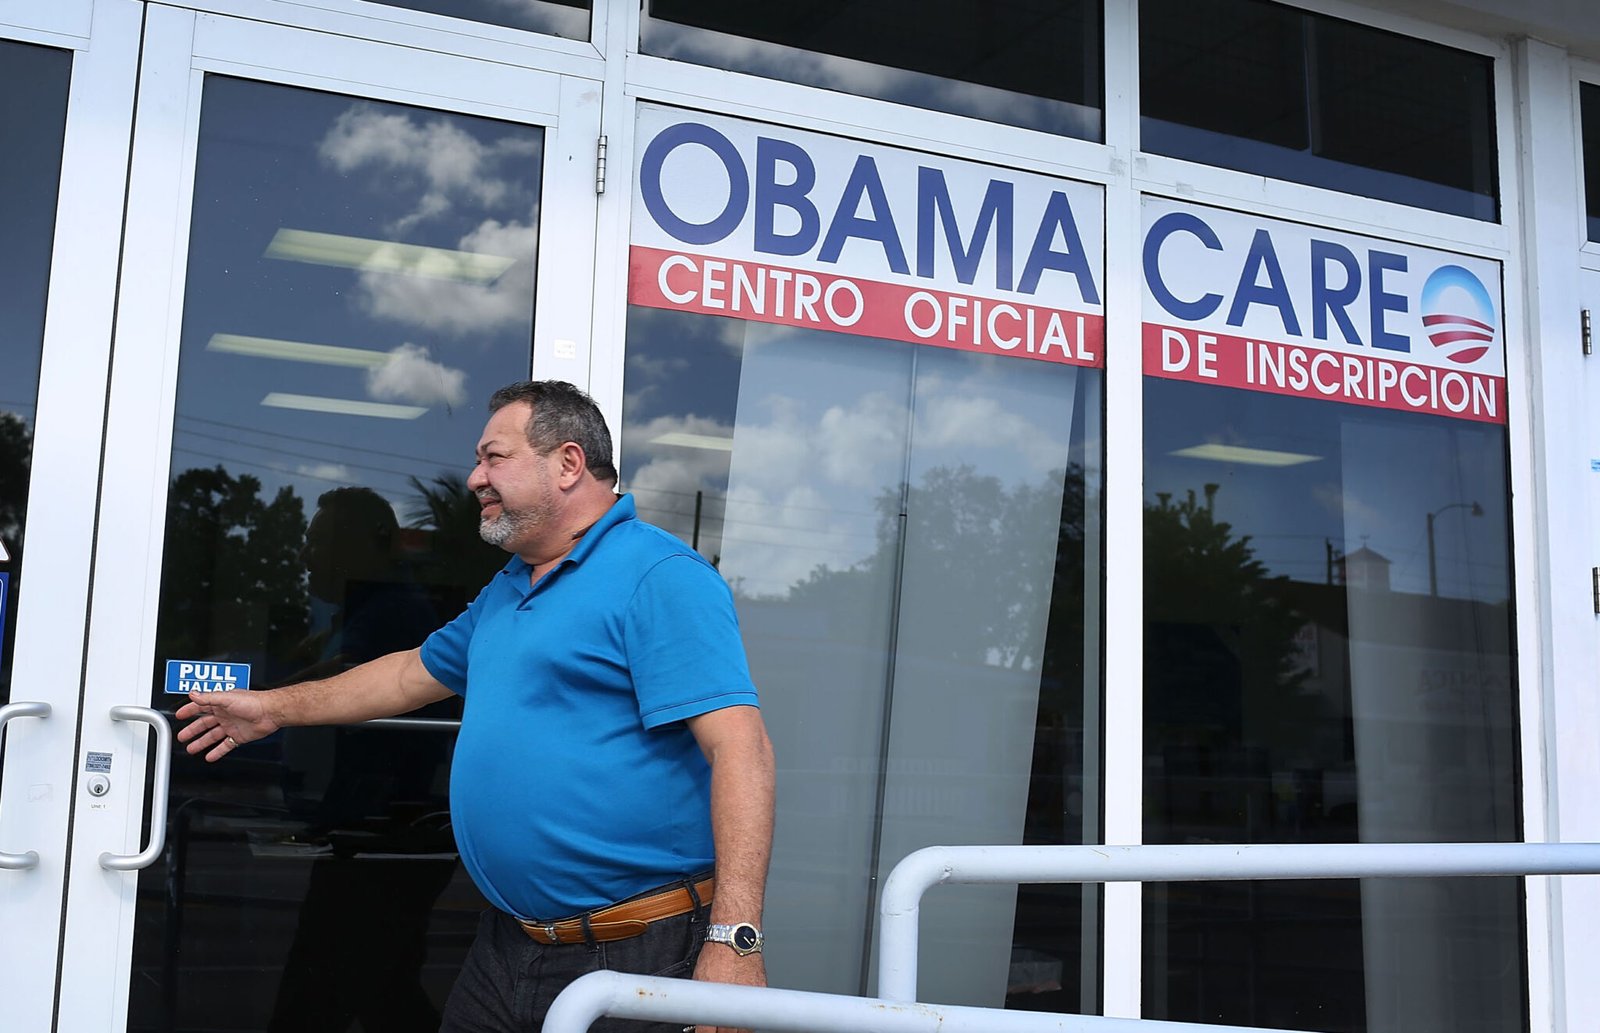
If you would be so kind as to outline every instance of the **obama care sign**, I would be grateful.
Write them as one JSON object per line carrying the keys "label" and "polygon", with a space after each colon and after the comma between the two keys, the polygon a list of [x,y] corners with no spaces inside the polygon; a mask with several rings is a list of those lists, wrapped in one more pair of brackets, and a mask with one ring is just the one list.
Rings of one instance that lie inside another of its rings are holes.
{"label": "obama care sign", "polygon": [[1100,187],[756,123],[641,105],[628,298],[634,304],[1047,362],[1096,367],[1103,366],[1103,195]]}
{"label": "obama care sign", "polygon": [[1500,264],[1489,260],[1147,196],[1143,202],[1143,369],[1150,376],[1499,424],[1506,423],[1504,324]]}

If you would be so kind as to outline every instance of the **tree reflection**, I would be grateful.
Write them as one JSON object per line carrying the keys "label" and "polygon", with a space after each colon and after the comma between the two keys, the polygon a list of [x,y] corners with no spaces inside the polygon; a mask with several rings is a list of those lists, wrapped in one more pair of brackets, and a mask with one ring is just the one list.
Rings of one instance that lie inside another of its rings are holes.
{"label": "tree reflection", "polygon": [[0,539],[11,556],[11,563],[14,569],[20,552],[27,500],[32,439],[26,423],[13,412],[0,412]]}
{"label": "tree reflection", "polygon": [[1156,764],[1148,791],[1154,798],[1167,797],[1147,821],[1147,838],[1153,842],[1211,839],[1249,841],[1259,838],[1274,821],[1275,808],[1266,803],[1273,770],[1291,771],[1311,766],[1330,711],[1326,700],[1307,685],[1308,675],[1295,640],[1308,619],[1293,602],[1297,589],[1287,576],[1271,576],[1246,535],[1236,535],[1231,523],[1217,520],[1212,505],[1217,486],[1206,485],[1203,499],[1190,489],[1179,501],[1164,493],[1145,507],[1145,614],[1144,669],[1147,754]]}
{"label": "tree reflection", "polygon": [[246,474],[235,477],[219,466],[187,469],[174,479],[169,495],[166,542],[163,564],[157,661],[167,657],[262,657],[280,653],[307,633],[308,597],[299,556],[307,525],[302,499],[285,485],[268,501],[262,500],[260,479]]}
{"label": "tree reflection", "polygon": [[13,572],[7,583],[6,598],[0,600],[5,619],[0,627],[0,704],[9,700],[10,677],[20,579],[14,574],[20,569],[31,457],[31,434],[26,423],[13,412],[0,412],[0,541],[9,559],[0,562],[0,570]]}
{"label": "tree reflection", "polygon": [[[827,614],[834,637],[871,644],[882,621],[881,598],[865,588],[886,576],[898,580],[902,539],[915,539],[950,588],[950,603],[931,614],[940,627],[926,630],[918,641],[938,643],[937,652],[922,658],[929,661],[1029,669],[1043,666],[1047,676],[1074,679],[1081,668],[1082,605],[1051,606],[1058,589],[1082,601],[1084,475],[1080,464],[1049,472],[1038,483],[1021,483],[1008,490],[1000,478],[978,474],[972,465],[929,468],[916,487],[883,489],[876,498],[877,540],[874,552],[851,568],[838,570],[822,564],[789,590],[788,601]],[[1054,567],[1041,569],[1027,562],[1007,528],[1047,526],[1057,520],[1060,540]],[[1050,606],[1050,630],[1043,655],[1028,647],[1026,625],[1016,617]],[[1048,645],[1059,640],[1071,645],[1059,652]]]}
{"label": "tree reflection", "polygon": [[[301,555],[308,529],[304,500],[288,485],[264,499],[261,480],[248,474],[233,475],[222,466],[187,469],[174,478],[169,497],[156,661],[174,657],[228,657],[267,663],[262,679],[280,678],[295,670],[295,646],[306,638],[311,623],[310,602]],[[460,475],[442,474],[429,481],[409,478],[414,494],[403,535],[412,577],[434,595],[442,619],[449,619],[506,560],[502,551],[483,542],[478,533],[479,505]],[[0,419],[0,479],[9,475],[6,422]],[[0,529],[7,526],[13,496],[8,492],[0,506]]]}
{"label": "tree reflection", "polygon": [[426,482],[414,476],[408,480],[416,498],[408,513],[410,528],[432,532],[429,551],[418,562],[417,577],[423,583],[468,585],[473,593],[506,563],[506,555],[502,550],[483,541],[479,533],[481,505],[460,474],[441,474]]}

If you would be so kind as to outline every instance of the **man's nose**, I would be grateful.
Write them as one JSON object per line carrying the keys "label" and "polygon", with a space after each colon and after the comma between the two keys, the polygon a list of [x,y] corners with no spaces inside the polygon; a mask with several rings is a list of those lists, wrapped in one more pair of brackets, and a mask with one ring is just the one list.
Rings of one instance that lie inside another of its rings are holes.
{"label": "man's nose", "polygon": [[474,492],[487,485],[484,462],[478,461],[473,467],[467,478],[466,484],[468,488]]}

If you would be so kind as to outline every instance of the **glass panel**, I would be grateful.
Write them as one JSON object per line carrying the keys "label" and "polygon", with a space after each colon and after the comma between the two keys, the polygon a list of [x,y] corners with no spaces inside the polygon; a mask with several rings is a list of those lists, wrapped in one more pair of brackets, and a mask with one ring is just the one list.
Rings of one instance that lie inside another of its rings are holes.
{"label": "glass panel", "polygon": [[[1145,378],[1146,842],[1515,841],[1520,838],[1506,434],[1502,425]],[[1169,1019],[1333,1031],[1488,1031],[1526,1028],[1520,880],[1465,879],[1152,885],[1145,890],[1145,1015]]]}
{"label": "glass panel", "polygon": [[[183,699],[162,694],[168,659],[248,664],[255,688],[334,671],[412,645],[463,607],[505,557],[477,537],[477,504],[463,484],[489,392],[529,373],[542,142],[541,129],[214,76],[206,81],[199,138],[153,686],[155,705],[173,711]],[[454,856],[446,793],[457,703],[444,702],[422,713],[433,726],[288,729],[214,766],[176,751],[166,857],[141,874],[129,1027],[134,1030],[209,1029],[224,1014],[232,1029],[433,1029],[482,903]]]}
{"label": "glass panel", "polygon": [[729,0],[652,0],[644,5],[640,49],[645,53],[1096,141],[1102,139],[1102,4],[1096,0],[1022,0],[992,5],[902,0],[834,0],[805,4],[755,4]]}
{"label": "glass panel", "polygon": [[0,382],[0,705],[9,701],[33,436],[71,64],[69,52],[0,41],[0,240],[6,243],[0,250],[0,367],[6,371]]}
{"label": "glass panel", "polygon": [[1492,60],[1487,57],[1260,0],[1143,0],[1140,5],[1141,145],[1145,151],[1485,220],[1498,218]]}
{"label": "glass panel", "polygon": [[589,40],[592,0],[372,0],[383,5],[439,14],[474,21],[549,34],[571,39]]}
{"label": "glass panel", "polygon": [[1585,83],[1580,86],[1582,130],[1581,144],[1583,153],[1587,222],[1587,240],[1600,243],[1600,86]]}
{"label": "glass panel", "polygon": [[[1098,700],[1097,631],[1085,634],[1086,613],[1099,614],[1099,371],[635,306],[629,314],[622,476],[645,518],[674,531],[718,565],[736,593],[743,633],[780,763],[778,833],[768,894],[769,970],[777,984],[851,994],[865,991],[874,885],[905,852],[932,842],[1085,842],[1098,838],[1097,786],[1082,759],[1099,741]],[[1080,891],[1053,891],[1016,890],[941,889],[925,906],[923,964],[933,1000],[1075,1011],[1096,1006],[1098,947],[1082,948]]]}
{"label": "glass panel", "polygon": [[[768,968],[775,984],[849,994],[871,990],[876,886],[906,853],[934,843],[1098,842],[1099,838],[1101,290],[1103,195],[1095,186],[767,125],[646,106],[639,113],[639,191],[632,221],[621,475],[645,516],[681,536],[719,567],[731,586],[779,763],[777,836],[767,898]],[[1098,1005],[1098,896],[1075,887],[1049,892],[954,887],[934,893],[922,910],[923,997],[937,1002],[1093,1011]]]}

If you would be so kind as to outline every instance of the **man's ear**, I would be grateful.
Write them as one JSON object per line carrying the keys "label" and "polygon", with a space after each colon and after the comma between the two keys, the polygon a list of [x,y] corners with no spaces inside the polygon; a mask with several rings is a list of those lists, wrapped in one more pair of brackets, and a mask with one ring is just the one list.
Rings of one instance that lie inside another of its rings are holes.
{"label": "man's ear", "polygon": [[587,459],[582,447],[575,442],[568,441],[559,446],[557,450],[560,462],[558,473],[558,484],[561,489],[569,489],[579,483],[587,472]]}

